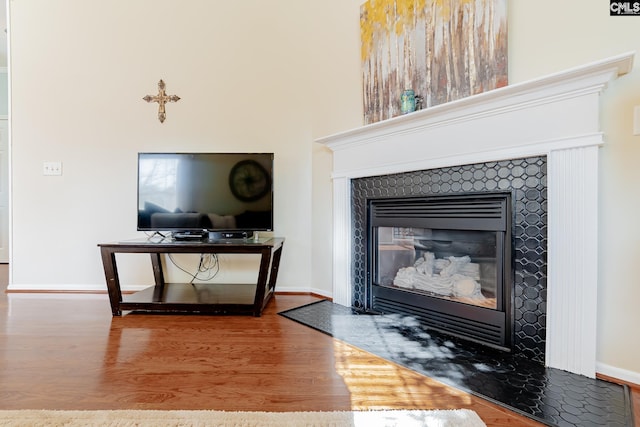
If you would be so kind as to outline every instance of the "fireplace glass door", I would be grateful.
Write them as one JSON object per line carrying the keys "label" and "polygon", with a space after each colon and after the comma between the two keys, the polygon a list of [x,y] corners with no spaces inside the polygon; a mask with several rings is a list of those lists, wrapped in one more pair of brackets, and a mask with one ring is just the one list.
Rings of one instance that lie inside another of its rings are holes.
{"label": "fireplace glass door", "polygon": [[377,243],[376,266],[374,274],[374,284],[385,287],[395,288],[427,295],[438,298],[486,308],[497,310],[501,291],[500,274],[502,263],[501,233],[493,231],[459,230],[394,227],[377,227]]}
{"label": "fireplace glass door", "polygon": [[511,211],[510,193],[483,193],[421,197],[368,199],[368,255],[367,260],[368,282],[368,309],[378,313],[395,313],[414,316],[427,327],[509,351],[512,340],[511,299],[512,270],[511,265]]}

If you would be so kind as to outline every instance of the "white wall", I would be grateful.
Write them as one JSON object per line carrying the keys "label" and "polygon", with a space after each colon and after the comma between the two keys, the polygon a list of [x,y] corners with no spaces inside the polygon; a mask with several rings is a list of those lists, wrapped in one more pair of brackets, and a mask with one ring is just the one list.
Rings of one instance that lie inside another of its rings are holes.
{"label": "white wall", "polygon": [[[600,186],[601,192],[600,215],[601,229],[600,242],[598,321],[598,372],[640,383],[640,341],[635,338],[634,327],[640,324],[640,289],[636,264],[640,256],[640,228],[636,223],[640,206],[640,192],[636,189],[640,179],[640,136],[632,136],[632,113],[634,105],[640,105],[640,59],[636,59],[633,72],[617,80],[609,87],[603,99],[605,113],[601,120],[607,143],[601,150],[601,165]],[[521,82],[629,51],[640,51],[640,17],[610,17],[606,4],[579,0],[555,1],[550,0],[522,1],[509,0],[509,71],[511,83]],[[320,137],[362,125],[361,87],[353,81],[353,57],[359,57],[359,45],[353,44],[354,31],[358,30],[359,22],[354,18],[345,21],[344,16],[356,16],[362,1],[327,0],[326,27],[331,34],[323,34],[327,44],[315,60],[321,60],[330,54],[335,60],[324,64],[322,71],[332,85],[323,87],[324,96],[318,96],[320,102],[314,112],[314,137]],[[323,150],[314,147],[314,206],[324,206],[331,203],[326,181],[331,169]],[[314,273],[330,268],[330,260],[318,256],[314,260]],[[324,241],[314,240],[314,250],[324,254]],[[344,36],[340,42],[333,42],[336,33]]]}
{"label": "white wall", "polygon": [[[167,0],[109,1],[86,0],[10,1],[12,100],[11,106],[13,181],[13,232],[10,289],[104,289],[104,276],[96,243],[143,236],[136,231],[136,158],[138,151],[275,151],[275,235],[287,237],[278,281],[280,290],[310,288],[311,173],[311,126],[307,92],[309,85],[308,23],[310,18],[308,3],[295,0],[229,2],[202,0],[179,2]],[[147,257],[129,256],[119,266],[121,277],[133,285],[153,282]],[[167,119],[162,125],[157,118],[157,104],[147,104],[141,97],[156,93],[159,79],[166,81],[167,93],[180,95],[181,101],[167,106]],[[42,161],[62,161],[62,177],[45,177],[42,173]]]}

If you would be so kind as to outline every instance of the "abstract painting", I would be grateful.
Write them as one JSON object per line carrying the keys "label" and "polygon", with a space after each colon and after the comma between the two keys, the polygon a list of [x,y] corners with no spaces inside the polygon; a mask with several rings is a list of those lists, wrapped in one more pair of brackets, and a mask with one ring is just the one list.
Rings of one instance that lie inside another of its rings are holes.
{"label": "abstract painting", "polygon": [[401,95],[406,90],[413,90],[423,109],[507,85],[508,81],[506,0],[369,0],[361,6],[360,16],[364,106],[364,123],[368,124],[391,118],[401,114]]}

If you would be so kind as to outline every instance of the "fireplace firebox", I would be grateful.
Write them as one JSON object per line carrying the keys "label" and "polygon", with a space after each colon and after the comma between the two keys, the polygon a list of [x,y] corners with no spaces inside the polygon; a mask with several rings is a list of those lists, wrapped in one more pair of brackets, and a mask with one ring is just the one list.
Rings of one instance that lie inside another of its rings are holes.
{"label": "fireplace firebox", "polygon": [[374,312],[407,314],[415,317],[428,327],[463,338],[504,350],[510,351],[512,346],[512,328],[511,291],[513,283],[511,232],[511,194],[506,192],[425,197],[371,199],[367,200],[369,256],[367,269],[370,286],[369,308]]}

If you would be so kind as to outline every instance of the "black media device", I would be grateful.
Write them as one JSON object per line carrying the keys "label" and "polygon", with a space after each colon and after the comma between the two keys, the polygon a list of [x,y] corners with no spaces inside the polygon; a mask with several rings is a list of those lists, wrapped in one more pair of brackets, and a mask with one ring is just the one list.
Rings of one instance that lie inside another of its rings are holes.
{"label": "black media device", "polygon": [[273,231],[273,153],[138,153],[137,226],[138,231],[171,232],[175,239],[248,239],[257,231]]}

